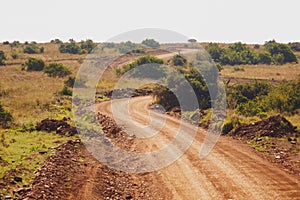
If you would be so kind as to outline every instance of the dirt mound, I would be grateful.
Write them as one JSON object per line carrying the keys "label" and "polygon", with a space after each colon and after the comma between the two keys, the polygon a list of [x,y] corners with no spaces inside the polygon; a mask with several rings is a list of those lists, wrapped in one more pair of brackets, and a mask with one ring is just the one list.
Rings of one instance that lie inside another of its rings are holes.
{"label": "dirt mound", "polygon": [[[71,180],[74,174],[79,174],[84,172],[79,170],[80,162],[79,164],[80,157],[77,150],[77,146],[81,145],[79,141],[69,141],[62,145],[57,148],[57,153],[48,158],[44,164],[41,168],[36,174],[36,176],[30,188],[20,193],[17,199],[66,199],[70,192],[73,184]],[[22,188],[19,190],[22,191]]]}
{"label": "dirt mound", "polygon": [[99,113],[98,112],[96,117],[98,121],[101,125],[103,131],[106,137],[110,138],[112,142],[113,143],[123,149],[127,150],[131,149],[132,144],[133,142],[133,138],[135,137],[130,137],[122,128],[118,126],[114,120],[107,116],[103,114]]}
{"label": "dirt mound", "polygon": [[65,118],[61,120],[49,119],[48,118],[41,121],[41,122],[37,124],[36,129],[36,130],[41,131],[45,131],[50,132],[54,131],[58,134],[64,135],[69,134],[67,135],[72,136],[76,134],[77,133],[77,129],[76,128],[71,126],[66,122],[68,120]]}
{"label": "dirt mound", "polygon": [[110,98],[113,97],[115,99],[123,98],[127,98],[141,96],[146,96],[152,94],[152,91],[148,89],[138,89],[130,88],[127,88],[123,89],[118,89],[112,90],[108,92],[107,91],[104,95]]}
{"label": "dirt mound", "polygon": [[[157,172],[140,174],[132,174],[119,171],[108,167],[100,163],[90,154],[82,143],[79,141],[69,141],[57,148],[56,154],[48,158],[40,170],[36,173],[36,177],[30,187],[26,188],[20,188],[17,199],[25,199],[29,200],[34,199],[82,199],[166,199],[171,199],[171,192],[166,188],[156,187],[161,181]],[[97,117],[104,129],[104,134],[114,142],[123,148],[129,148],[133,141],[120,129],[112,119],[99,113]]]}
{"label": "dirt mound", "polygon": [[273,163],[275,163],[286,171],[292,174],[300,175],[300,167],[299,163],[300,155],[300,145],[297,138],[300,136],[299,131],[287,120],[283,116],[279,115],[276,115],[269,118],[265,119],[252,124],[247,124],[241,125],[234,130],[232,134],[235,138],[243,141],[252,147],[259,155]]}
{"label": "dirt mound", "polygon": [[294,127],[287,119],[280,115],[276,115],[251,124],[243,124],[238,127],[233,131],[232,135],[240,137],[245,137],[249,139],[252,139],[257,136],[262,137],[266,136],[278,138],[285,137],[296,136],[294,135],[299,136],[299,132],[295,129],[298,127]]}

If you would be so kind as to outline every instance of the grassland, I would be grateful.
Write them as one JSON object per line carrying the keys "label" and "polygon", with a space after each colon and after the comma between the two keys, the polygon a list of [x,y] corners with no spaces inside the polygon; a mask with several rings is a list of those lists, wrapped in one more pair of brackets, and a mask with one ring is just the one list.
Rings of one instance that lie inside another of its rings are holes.
{"label": "grassland", "polygon": [[[72,71],[72,76],[75,76],[86,55],[61,54],[58,50],[59,44],[44,43],[37,46],[44,47],[44,53],[38,54],[24,54],[22,44],[18,47],[11,48],[9,45],[0,44],[0,50],[4,51],[7,57],[6,66],[0,66],[0,102],[4,108],[12,113],[14,121],[10,129],[0,129],[0,179],[10,174],[11,170],[15,170],[18,176],[22,177],[23,182],[11,188],[14,188],[30,183],[36,170],[41,166],[45,159],[55,151],[55,147],[64,141],[71,138],[61,136],[51,133],[32,131],[29,130],[44,118],[53,118],[60,119],[64,117],[71,117],[71,97],[63,97],[58,94],[68,77],[62,78],[52,78],[41,72],[30,72],[22,71],[22,65],[29,57],[42,58],[46,63],[57,62],[62,63]],[[251,66],[247,65],[236,68],[231,66],[225,66],[221,74],[225,80],[232,79],[232,83],[257,79],[278,81],[291,80],[298,78],[300,75],[300,64],[288,64],[281,66],[271,66],[261,65]],[[113,70],[108,70],[104,75],[104,79],[98,84],[97,91],[100,92],[106,91],[113,88],[118,78],[113,67]],[[294,124],[300,126],[300,118],[299,113],[288,117]],[[116,62],[123,63],[132,57],[126,57]],[[0,191],[0,194],[7,194],[11,192],[11,189],[4,191]],[[246,118],[242,121],[249,122],[256,120],[256,118],[251,119]],[[13,59],[11,54],[16,54],[18,58]],[[105,53],[115,53],[115,50],[111,50]],[[233,115],[233,111],[228,111],[228,115]]]}

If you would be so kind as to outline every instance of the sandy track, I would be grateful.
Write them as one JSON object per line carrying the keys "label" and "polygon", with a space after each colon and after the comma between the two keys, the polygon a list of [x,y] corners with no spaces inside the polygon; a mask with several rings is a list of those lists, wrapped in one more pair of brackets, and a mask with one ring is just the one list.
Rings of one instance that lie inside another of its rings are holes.
{"label": "sandy track", "polygon": [[[213,151],[208,156],[203,159],[199,159],[199,149],[205,135],[205,130],[199,128],[194,142],[185,154],[173,164],[152,175],[157,176],[162,180],[156,187],[167,188],[172,192],[173,199],[300,199],[300,179],[289,174],[265,160],[255,154],[252,149],[238,141],[225,137],[221,137]],[[125,117],[127,110],[125,106],[127,99],[117,100],[114,103],[115,109],[114,113],[123,127],[130,126],[133,120],[144,125],[149,123],[149,111],[147,108],[152,99],[151,97],[138,97],[131,99],[129,105],[131,118]],[[137,141],[135,145],[136,151],[150,151],[160,148],[174,138],[174,134],[179,126],[180,120],[157,113],[152,113],[154,120],[161,121],[166,118],[166,122],[159,134],[150,139],[142,139]],[[96,109],[102,113],[113,117],[111,113],[111,102],[105,102],[98,105]],[[187,128],[187,135],[189,135],[188,131],[197,128],[189,124],[183,123]],[[129,130],[135,130],[135,127],[129,127]],[[139,127],[136,131],[141,131]]]}

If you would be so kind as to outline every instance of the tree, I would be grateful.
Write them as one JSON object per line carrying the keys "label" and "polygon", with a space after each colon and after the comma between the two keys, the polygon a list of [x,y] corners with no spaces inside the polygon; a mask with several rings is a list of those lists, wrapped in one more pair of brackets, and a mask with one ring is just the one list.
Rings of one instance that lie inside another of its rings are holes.
{"label": "tree", "polygon": [[28,59],[24,64],[25,67],[26,65],[27,69],[25,70],[30,71],[41,71],[43,70],[45,66],[45,62],[41,59],[35,58],[28,58]]}
{"label": "tree", "polygon": [[277,64],[282,64],[292,62],[298,62],[297,59],[290,46],[283,44],[278,43],[274,40],[264,43],[266,44],[264,45],[266,49],[272,56],[277,62]]}
{"label": "tree", "polygon": [[91,52],[96,46],[96,44],[91,40],[89,39],[85,41],[81,41],[81,46],[80,44],[81,49],[83,49],[87,51],[88,53],[92,53]]}
{"label": "tree", "polygon": [[5,65],[5,63],[6,57],[4,51],[1,51],[0,49],[0,66]]}
{"label": "tree", "polygon": [[82,51],[81,47],[76,44],[75,42],[70,42],[72,43],[62,44],[60,45],[59,49],[60,53],[78,54],[82,54],[85,52],[83,51]]}
{"label": "tree", "polygon": [[160,46],[159,42],[158,42],[153,39],[145,39],[147,40],[143,40],[142,43],[143,44],[149,47],[154,48],[159,48]]}
{"label": "tree", "polygon": [[187,41],[191,43],[196,43],[197,41],[198,40],[192,38]]}
{"label": "tree", "polygon": [[[208,88],[204,79],[197,69],[191,67],[189,68],[178,68],[179,73],[171,72],[168,74],[166,79],[167,87],[161,86],[157,86],[154,90],[153,94],[156,98],[156,103],[163,105],[167,109],[175,106],[181,106],[181,110],[190,111],[194,110],[198,108],[203,109],[208,109],[211,105],[211,101],[209,93]],[[198,105],[192,105],[190,98],[191,94],[195,94],[198,101]],[[181,99],[180,105],[177,97]],[[175,91],[176,95],[173,93]],[[183,76],[178,75],[182,74]]]}
{"label": "tree", "polygon": [[61,63],[50,63],[49,65],[45,67],[44,72],[49,75],[47,76],[54,77],[64,77],[70,74],[71,74],[70,70]]}

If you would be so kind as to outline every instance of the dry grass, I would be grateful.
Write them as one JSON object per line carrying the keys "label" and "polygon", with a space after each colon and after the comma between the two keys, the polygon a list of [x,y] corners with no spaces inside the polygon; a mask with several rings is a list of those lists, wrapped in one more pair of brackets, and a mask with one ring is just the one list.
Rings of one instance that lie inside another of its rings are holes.
{"label": "dry grass", "polygon": [[292,64],[286,64],[281,66],[273,65],[245,65],[237,66],[243,71],[236,71],[234,66],[225,66],[221,73],[222,76],[227,79],[229,78],[238,79],[256,79],[280,81],[288,80],[292,80],[296,79],[300,77],[300,64],[294,64],[296,63]]}
{"label": "dry grass", "polygon": [[[51,78],[42,72],[31,72],[21,71],[21,64],[25,62],[29,56],[30,57],[41,58],[46,61],[46,64],[52,62],[58,62],[62,63],[72,71],[72,75],[75,76],[82,62],[86,55],[79,55],[63,54],[59,53],[57,44],[38,44],[38,46],[45,48],[45,52],[41,54],[24,54],[22,45],[17,48],[12,48],[8,45],[0,44],[0,50],[4,51],[7,57],[6,66],[0,66],[0,90],[5,92],[1,97],[0,101],[4,106],[7,109],[12,113],[16,124],[21,124],[31,122],[35,122],[48,117],[54,117],[58,114],[52,112],[56,109],[53,106],[57,96],[57,92],[63,88],[64,81],[68,78]],[[18,59],[12,59],[11,54],[14,52],[18,54]]]}
{"label": "dry grass", "polygon": [[50,113],[47,113],[47,106],[49,106],[54,99],[55,94],[63,87],[63,79],[59,79],[51,78],[46,75],[42,72],[29,72],[21,71],[19,66],[10,66],[8,67],[0,67],[0,83],[2,88],[1,90],[6,92],[1,98],[1,102],[12,114],[17,123],[24,123],[47,117]]}

